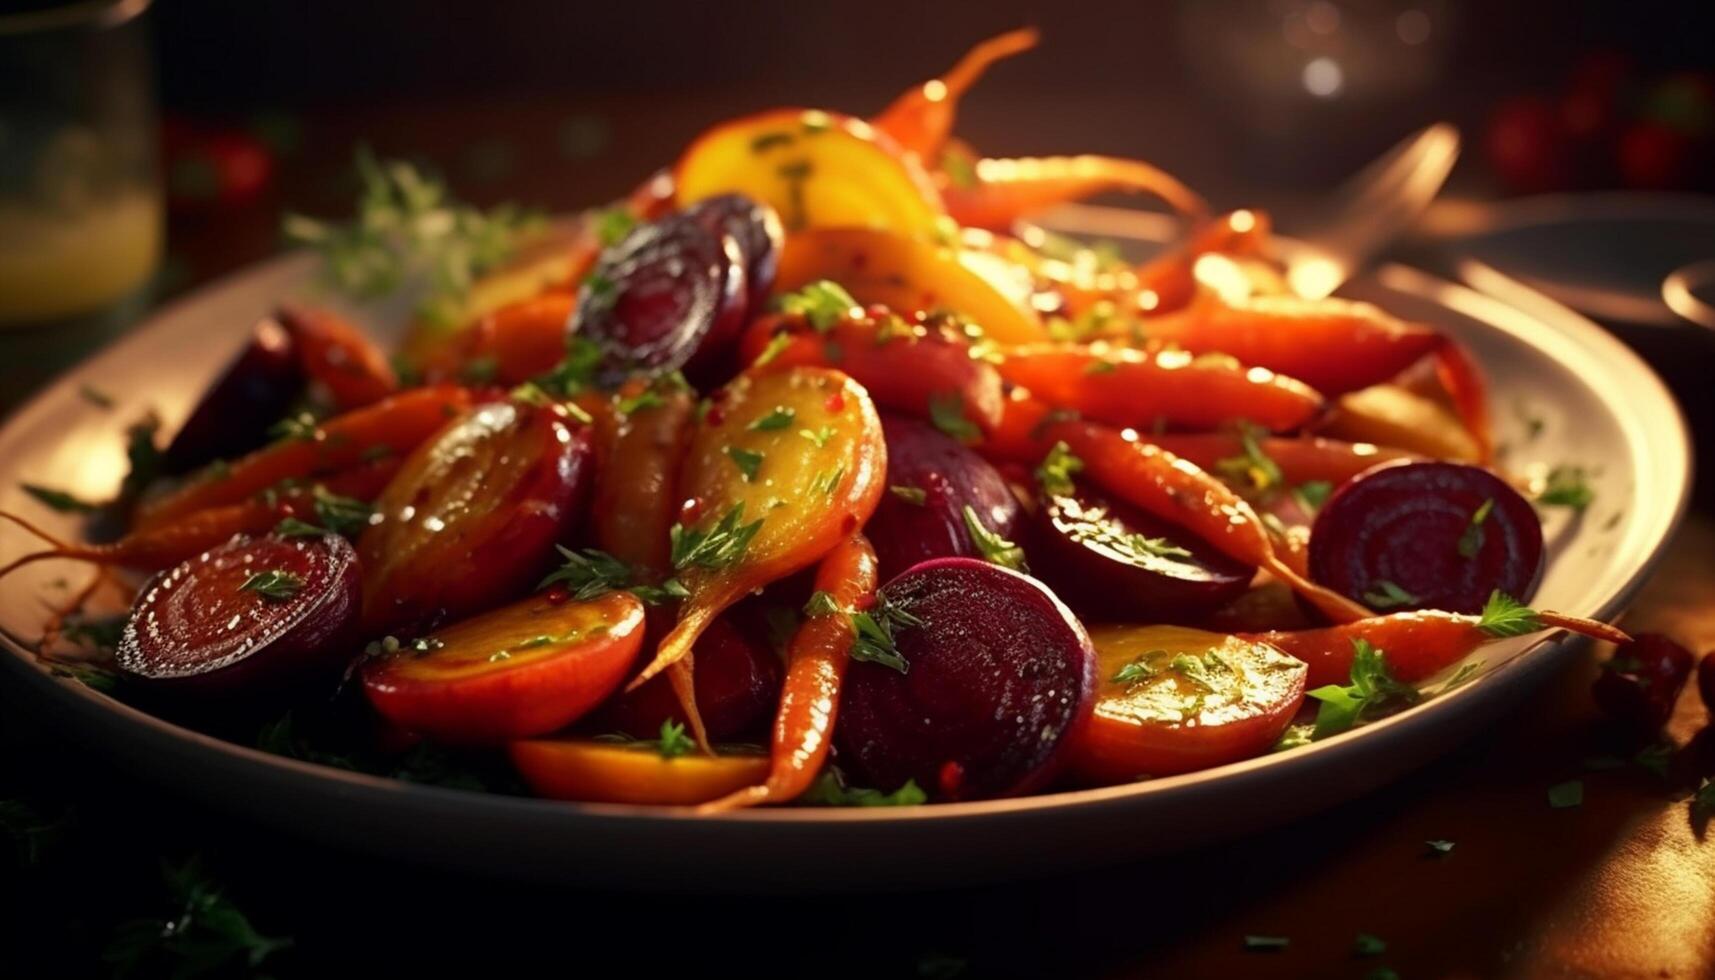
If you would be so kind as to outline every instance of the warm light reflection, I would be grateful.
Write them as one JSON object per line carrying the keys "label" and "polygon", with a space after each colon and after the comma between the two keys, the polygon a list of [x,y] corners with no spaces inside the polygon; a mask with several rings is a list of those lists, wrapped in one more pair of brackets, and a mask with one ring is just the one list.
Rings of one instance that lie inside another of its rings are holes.
{"label": "warm light reflection", "polygon": [[1320,299],[1328,296],[1345,278],[1344,267],[1331,259],[1316,257],[1294,263],[1287,273],[1288,284],[1295,295],[1307,299]]}
{"label": "warm light reflection", "polygon": [[1339,94],[1344,85],[1344,72],[1338,62],[1326,55],[1310,60],[1304,67],[1301,80],[1304,88],[1311,94],[1319,98],[1331,98]]}
{"label": "warm light reflection", "polygon": [[1252,281],[1243,268],[1230,258],[1218,253],[1207,253],[1197,258],[1193,265],[1193,276],[1197,282],[1213,291],[1227,304],[1237,304],[1249,298],[1252,292]]}

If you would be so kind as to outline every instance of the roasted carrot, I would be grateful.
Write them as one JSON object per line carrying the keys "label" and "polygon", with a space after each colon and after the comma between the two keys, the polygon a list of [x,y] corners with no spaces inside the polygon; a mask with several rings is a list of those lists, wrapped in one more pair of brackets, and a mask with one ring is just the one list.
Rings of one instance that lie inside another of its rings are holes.
{"label": "roasted carrot", "polygon": [[767,354],[760,367],[814,365],[838,369],[862,384],[876,403],[927,419],[960,415],[985,431],[999,423],[1002,407],[1002,380],[992,364],[976,355],[968,339],[946,320],[920,317],[907,320],[880,308],[874,308],[832,324],[825,332],[817,332],[803,317],[785,316],[759,319],[753,323],[740,344],[744,363],[755,364]]}
{"label": "roasted carrot", "polygon": [[1086,474],[1107,492],[1149,513],[1183,527],[1236,560],[1267,569],[1336,622],[1348,622],[1369,616],[1369,611],[1349,599],[1312,582],[1283,561],[1252,506],[1225,485],[1190,462],[1140,440],[1135,432],[1122,432],[1082,420],[1049,424],[1046,437],[1064,441],[1083,462]]}
{"label": "roasted carrot", "polygon": [[355,326],[329,309],[285,304],[278,311],[277,319],[292,337],[302,366],[309,378],[325,387],[337,408],[343,411],[370,405],[396,392],[399,386],[398,379],[387,357],[376,343]]}
{"label": "roasted carrot", "polygon": [[1437,375],[1452,400],[1455,413],[1478,446],[1480,462],[1487,464],[1492,460],[1494,447],[1485,378],[1468,349],[1450,338],[1445,338],[1436,351],[1436,363]]}
{"label": "roasted carrot", "polygon": [[551,292],[509,304],[479,318],[463,338],[459,369],[463,373],[490,377],[499,385],[517,385],[550,371],[564,358],[566,351],[567,325],[577,301],[575,292]]}
{"label": "roasted carrot", "polygon": [[1215,217],[1193,231],[1184,243],[1140,265],[1136,270],[1137,289],[1154,294],[1149,308],[1163,313],[1183,308],[1195,297],[1198,287],[1194,272],[1196,260],[1204,254],[1255,255],[1264,252],[1271,233],[1271,223],[1266,213],[1245,208]]}
{"label": "roasted carrot", "polygon": [[471,405],[471,393],[460,387],[440,385],[406,391],[370,406],[338,416],[296,435],[289,436],[233,462],[222,477],[197,481],[139,507],[134,527],[137,531],[159,528],[200,510],[237,503],[288,480],[303,480],[356,467],[378,454],[404,456]]}
{"label": "roasted carrot", "polygon": [[766,781],[707,804],[703,809],[713,811],[791,800],[806,792],[827,760],[839,702],[839,694],[854,636],[849,610],[861,610],[872,604],[877,583],[877,566],[873,548],[861,534],[855,534],[833,550],[818,565],[815,588],[831,597],[835,609],[811,615],[798,628],[789,645],[787,674],[773,730],[770,770]]}
{"label": "roasted carrot", "polygon": [[[1418,682],[1457,662],[1481,646],[1500,638],[1482,627],[1482,617],[1429,610],[1420,610],[1370,617],[1327,628],[1240,634],[1246,638],[1268,643],[1309,664],[1308,686],[1346,683],[1350,672],[1354,640],[1364,640],[1385,653],[1389,669],[1399,681]],[[1597,621],[1546,611],[1534,612],[1536,630],[1562,629],[1614,643],[1628,642],[1629,636],[1618,628]],[[1504,636],[1523,635],[1515,631]]]}
{"label": "roasted carrot", "polygon": [[894,139],[902,149],[917,154],[928,166],[936,165],[941,150],[951,133],[959,101],[994,63],[1033,48],[1040,39],[1035,28],[1021,28],[986,39],[972,48],[945,74],[906,91],[871,121],[874,126]]}
{"label": "roasted carrot", "polygon": [[[1348,442],[1316,437],[1283,438],[1265,437],[1256,441],[1259,449],[1279,467],[1284,481],[1290,484],[1324,481],[1337,485],[1380,463],[1421,458],[1415,454],[1360,442]],[[1142,438],[1205,470],[1213,470],[1219,461],[1243,456],[1245,451],[1240,435],[1226,432],[1146,435]]]}
{"label": "roasted carrot", "polygon": [[1227,357],[1195,357],[1180,350],[1140,351],[1099,344],[1091,345],[1031,345],[1007,349],[1000,355],[999,372],[1005,380],[1022,386],[1054,406],[1075,411],[1087,418],[1122,426],[1150,427],[1158,424],[1209,430],[1242,419],[1275,431],[1294,430],[1311,420],[1322,407],[1322,397],[1303,383],[1262,368],[1248,368]]}
{"label": "roasted carrot", "polygon": [[1106,192],[1125,191],[1154,195],[1194,222],[1207,215],[1207,203],[1185,184],[1156,167],[1143,161],[1092,155],[1064,157],[1003,159],[985,158],[975,162],[971,181],[947,183],[941,191],[948,213],[962,225],[999,230],[1009,229],[1019,220],[1059,204],[1077,201]]}

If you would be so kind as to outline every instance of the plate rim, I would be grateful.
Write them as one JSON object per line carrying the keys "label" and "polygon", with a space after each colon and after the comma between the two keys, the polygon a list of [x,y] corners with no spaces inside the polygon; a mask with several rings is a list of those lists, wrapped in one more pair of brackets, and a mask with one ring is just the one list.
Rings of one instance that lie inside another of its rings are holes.
{"label": "plate rim", "polygon": [[[4,659],[27,669],[55,698],[79,712],[102,712],[149,743],[174,744],[264,769],[298,789],[319,794],[338,793],[349,806],[403,800],[461,819],[583,819],[666,826],[745,826],[949,823],[1032,817],[1049,812],[1128,807],[1170,793],[1192,794],[1212,782],[1234,783],[1279,776],[1357,756],[1385,740],[1399,741],[1442,722],[1450,707],[1489,697],[1502,698],[1509,686],[1489,681],[1546,657],[1570,639],[1563,633],[1551,633],[1526,645],[1474,682],[1436,696],[1422,705],[1284,755],[1268,754],[1200,771],[1134,783],[1003,799],[896,808],[758,808],[699,815],[690,808],[571,802],[450,789],[332,768],[281,756],[183,727],[72,680],[51,676],[50,668],[6,631],[0,630]],[[1543,304],[1537,313],[1523,310],[1464,285],[1403,265],[1387,264],[1370,273],[1385,286],[1407,292],[1430,289],[1520,320],[1510,329],[1484,318],[1486,328],[1503,330],[1542,352],[1535,336],[1545,331],[1582,344],[1615,368],[1644,381],[1670,429],[1665,444],[1679,470],[1672,513],[1656,523],[1656,536],[1643,558],[1592,615],[1607,619],[1626,607],[1660,560],[1689,507],[1693,460],[1689,431],[1677,402],[1656,373],[1628,347],[1589,320],[1519,285]],[[123,338],[98,350],[52,380],[0,423],[1,434],[48,410],[52,395],[94,362],[149,343],[149,335],[189,308],[255,288],[254,282],[312,260],[306,253],[292,252],[249,265],[161,306]],[[1440,297],[1419,292],[1424,299],[1447,306]],[[1389,285],[1389,279],[1415,288]]]}

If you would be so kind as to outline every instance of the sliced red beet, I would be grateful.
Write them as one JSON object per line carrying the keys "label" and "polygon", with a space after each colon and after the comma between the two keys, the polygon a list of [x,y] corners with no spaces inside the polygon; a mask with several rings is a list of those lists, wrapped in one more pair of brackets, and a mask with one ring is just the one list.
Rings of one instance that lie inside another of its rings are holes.
{"label": "sliced red beet", "polygon": [[1079,487],[1070,495],[1045,494],[1034,518],[1030,552],[1031,569],[1080,612],[1130,622],[1189,622],[1244,594],[1255,575],[1256,568],[1237,562],[1179,528]]}
{"label": "sliced red beet", "polygon": [[360,608],[360,582],[357,557],[351,545],[335,534],[303,537],[237,537],[153,579],[136,601],[116,652],[117,665],[128,675],[160,686],[207,694],[259,693],[337,671],[352,655]]}
{"label": "sliced red beet", "polygon": [[709,337],[730,336],[742,326],[748,305],[744,257],[737,242],[729,235],[713,233],[687,215],[676,215],[638,227],[605,253],[582,289],[571,327],[574,334],[593,340],[602,352],[600,375],[604,383],[614,383],[631,374],[659,375],[684,367]]}
{"label": "sliced red beet", "polygon": [[[772,713],[779,697],[783,666],[764,640],[727,615],[715,620],[694,645],[694,685],[698,709],[710,739],[721,740],[760,730]],[[643,739],[657,738],[665,721],[685,722],[667,676],[656,677],[635,691],[616,697],[603,710],[597,726]]]}
{"label": "sliced red beet", "polygon": [[1476,614],[1495,590],[1526,603],[1531,599],[1545,565],[1540,521],[1529,502],[1493,473],[1477,467],[1443,462],[1416,462],[1378,466],[1359,475],[1336,491],[1318,513],[1310,538],[1309,569],[1314,580],[1377,610],[1430,609]]}
{"label": "sliced red beet", "polygon": [[887,447],[887,482],[890,486],[864,529],[875,548],[881,577],[889,578],[925,560],[942,557],[979,556],[963,512],[968,505],[989,530],[1011,541],[1020,523],[1020,506],[1005,479],[986,459],[930,425],[906,417],[884,414],[882,420]]}
{"label": "sliced red beet", "polygon": [[[907,666],[904,672],[878,662],[852,662],[844,684],[836,734],[840,761],[862,785],[893,789],[912,779],[936,798],[954,800],[992,798],[1029,792],[1053,777],[1069,732],[1088,721],[1097,682],[1095,651],[1084,628],[1060,601],[1035,579],[973,558],[945,558],[922,563],[885,585],[873,615],[892,621],[894,645]],[[906,615],[886,617],[889,607]]]}
{"label": "sliced red beet", "polygon": [[713,234],[730,236],[737,243],[746,274],[746,295],[752,312],[760,312],[773,285],[785,234],[780,219],[772,208],[743,195],[725,194],[703,200],[686,210],[685,215]]}
{"label": "sliced red beet", "polygon": [[258,321],[246,346],[205,393],[164,452],[165,471],[171,474],[182,474],[219,459],[236,457],[267,443],[269,428],[286,414],[305,389],[307,381],[289,333],[272,317]]}

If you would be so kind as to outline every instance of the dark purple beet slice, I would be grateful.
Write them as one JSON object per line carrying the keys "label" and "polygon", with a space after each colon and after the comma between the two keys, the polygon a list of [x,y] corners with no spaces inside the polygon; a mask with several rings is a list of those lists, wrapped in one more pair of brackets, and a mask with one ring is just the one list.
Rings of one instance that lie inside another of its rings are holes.
{"label": "dark purple beet slice", "polygon": [[605,383],[614,383],[633,373],[657,375],[683,368],[709,337],[729,334],[741,328],[747,310],[744,262],[738,245],[730,236],[713,234],[686,215],[677,215],[635,228],[624,240],[607,250],[584,286],[571,324],[574,334],[594,341],[603,354],[599,377]]}
{"label": "dark purple beet slice", "polygon": [[784,231],[778,216],[771,207],[739,194],[726,194],[702,200],[685,211],[685,215],[714,234],[731,236],[738,245],[746,273],[747,293],[750,310],[761,311],[774,282],[780,251],[784,243]]}
{"label": "dark purple beet slice", "polygon": [[[261,694],[323,674],[333,674],[352,656],[360,605],[360,580],[357,557],[351,545],[338,535],[238,537],[154,578],[135,602],[116,653],[117,665],[129,676],[166,688],[204,694]],[[258,589],[252,577],[275,572],[269,588]]]}
{"label": "dark purple beet slice", "polygon": [[985,458],[930,425],[906,417],[884,414],[882,420],[887,449],[887,482],[889,486],[864,530],[876,550],[880,575],[884,580],[930,558],[979,555],[962,513],[968,504],[991,531],[1012,541],[1020,521],[1020,507],[1004,478]]}
{"label": "dark purple beet slice", "polygon": [[164,452],[165,472],[180,475],[216,460],[239,456],[266,443],[269,428],[285,415],[304,390],[307,382],[291,337],[272,317],[259,321],[254,327],[250,341],[214,383],[210,386]]}
{"label": "dark purple beet slice", "polygon": [[1492,591],[1498,590],[1522,602],[1529,602],[1544,570],[1544,554],[1540,521],[1531,505],[1507,483],[1485,469],[1452,463],[1424,462],[1380,466],[1359,475],[1338,489],[1321,509],[1312,527],[1308,565],[1313,580],[1381,611],[1424,608],[1479,614]]}
{"label": "dark purple beet slice", "polygon": [[1068,733],[1088,717],[1097,681],[1095,651],[1083,627],[1054,595],[1032,578],[979,560],[948,557],[919,564],[881,589],[881,599],[920,622],[894,627],[895,646],[909,667],[904,674],[878,662],[852,662],[844,684],[836,731],[840,763],[863,785],[893,790],[910,778],[938,799],[979,799],[1021,794],[1043,785],[1053,774]]}
{"label": "dark purple beet slice", "polygon": [[1079,487],[1071,495],[1045,495],[1034,517],[1029,555],[1032,570],[1081,613],[1126,621],[1191,622],[1244,593],[1255,575],[1255,568],[1236,561],[1179,528]]}

